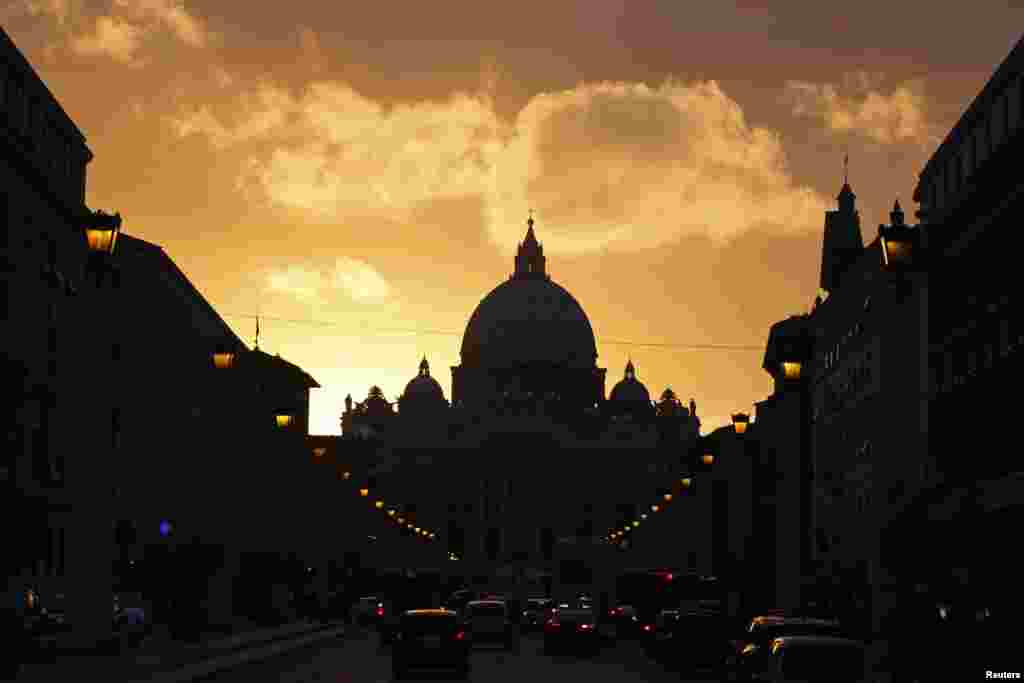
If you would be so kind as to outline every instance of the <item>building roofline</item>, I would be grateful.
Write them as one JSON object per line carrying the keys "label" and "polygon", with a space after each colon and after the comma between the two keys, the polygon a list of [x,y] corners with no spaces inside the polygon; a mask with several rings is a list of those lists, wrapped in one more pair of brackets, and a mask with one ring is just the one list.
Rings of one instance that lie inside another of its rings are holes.
{"label": "building roofline", "polygon": [[914,192],[915,202],[920,198],[920,186],[923,180],[931,176],[940,159],[945,159],[947,151],[959,144],[962,134],[985,109],[992,98],[1002,92],[1012,77],[1024,71],[1024,38],[1020,38],[1012,48],[961,115],[946,136],[926,162],[919,175],[918,184]]}
{"label": "building roofline", "polygon": [[21,69],[36,82],[39,89],[49,101],[48,102],[59,115],[69,132],[73,133],[84,148],[87,154],[87,162],[92,160],[94,156],[86,144],[86,136],[63,107],[32,65],[4,29],[0,25],[0,53],[7,53],[16,68]]}

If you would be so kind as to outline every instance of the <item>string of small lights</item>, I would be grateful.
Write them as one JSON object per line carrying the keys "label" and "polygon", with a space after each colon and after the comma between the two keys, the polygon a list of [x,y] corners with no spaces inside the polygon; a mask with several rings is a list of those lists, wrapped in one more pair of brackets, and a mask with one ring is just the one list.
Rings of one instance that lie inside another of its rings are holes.
{"label": "string of small lights", "polygon": [[[393,504],[389,505],[378,494],[372,497],[372,505],[374,509],[384,514],[389,522],[407,530],[413,533],[418,540],[433,541],[439,540],[437,533],[426,527],[417,526],[414,520],[407,512],[399,512],[400,505]],[[359,497],[371,500],[371,492],[368,484],[364,483],[356,491]],[[341,479],[350,483],[355,484],[353,473],[351,469],[343,469],[340,474]],[[322,458],[328,450],[324,447],[317,447],[312,450],[315,457]],[[449,559],[459,559],[449,552]]]}

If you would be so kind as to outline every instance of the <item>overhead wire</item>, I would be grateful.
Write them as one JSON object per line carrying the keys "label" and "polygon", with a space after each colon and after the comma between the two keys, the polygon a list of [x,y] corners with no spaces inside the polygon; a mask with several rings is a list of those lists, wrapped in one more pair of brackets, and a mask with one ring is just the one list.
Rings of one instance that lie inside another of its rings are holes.
{"label": "overhead wire", "polygon": [[[385,328],[369,326],[365,323],[344,323],[337,321],[286,318],[253,314],[231,313],[220,313],[223,317],[265,320],[295,324],[322,327],[358,327],[366,332],[359,334],[347,334],[341,336],[365,337],[391,333],[421,335],[431,335],[461,337],[464,332],[416,328]],[[608,339],[602,339],[600,343],[619,346],[695,350],[752,351],[764,351],[764,345],[692,344],[657,342],[642,342]]]}

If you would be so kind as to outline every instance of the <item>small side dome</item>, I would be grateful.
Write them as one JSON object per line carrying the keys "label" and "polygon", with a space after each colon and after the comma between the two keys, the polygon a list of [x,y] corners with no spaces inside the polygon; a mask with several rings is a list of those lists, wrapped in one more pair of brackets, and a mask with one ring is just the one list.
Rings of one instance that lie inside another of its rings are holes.
{"label": "small side dome", "polygon": [[650,406],[651,401],[649,392],[644,384],[637,379],[635,368],[630,359],[625,367],[624,378],[617,383],[612,389],[609,400],[613,402],[638,403],[643,403]]}
{"label": "small side dome", "polygon": [[402,398],[421,397],[444,400],[443,390],[440,384],[430,375],[429,364],[425,356],[419,365],[419,373],[413,379],[408,382]]}

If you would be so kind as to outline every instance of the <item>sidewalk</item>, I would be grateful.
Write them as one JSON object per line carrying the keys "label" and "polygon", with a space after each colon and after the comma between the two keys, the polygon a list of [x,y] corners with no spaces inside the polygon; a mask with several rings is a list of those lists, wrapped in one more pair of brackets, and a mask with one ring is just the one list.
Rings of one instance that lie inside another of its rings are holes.
{"label": "sidewalk", "polygon": [[321,622],[300,621],[283,626],[268,628],[246,623],[236,625],[238,632],[226,637],[222,632],[202,634],[199,641],[191,643],[173,640],[166,629],[159,627],[136,648],[126,647],[119,653],[113,651],[75,652],[59,642],[52,650],[42,653],[40,661],[25,663],[17,682],[50,683],[54,681],[87,680],[119,682],[151,679],[159,674],[177,671],[212,660],[236,655],[240,652],[267,647],[274,643],[337,629],[344,625],[340,622]]}

